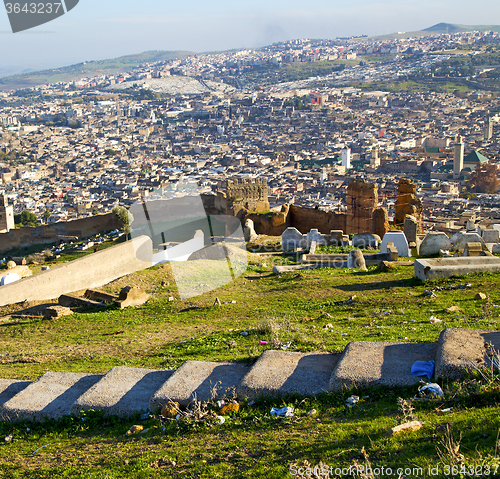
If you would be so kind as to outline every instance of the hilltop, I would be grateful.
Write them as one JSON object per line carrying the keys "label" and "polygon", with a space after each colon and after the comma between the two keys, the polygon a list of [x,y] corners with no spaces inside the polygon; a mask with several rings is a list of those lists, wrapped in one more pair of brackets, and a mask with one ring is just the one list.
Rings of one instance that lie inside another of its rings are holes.
{"label": "hilltop", "polygon": [[63,67],[19,74],[0,78],[0,90],[5,90],[27,88],[48,83],[53,83],[61,81],[72,81],[89,76],[104,75],[111,75],[124,72],[131,68],[144,63],[148,63],[181,59],[194,54],[193,52],[185,51],[149,51],[143,53],[128,55],[112,59],[84,62],[73,65]]}

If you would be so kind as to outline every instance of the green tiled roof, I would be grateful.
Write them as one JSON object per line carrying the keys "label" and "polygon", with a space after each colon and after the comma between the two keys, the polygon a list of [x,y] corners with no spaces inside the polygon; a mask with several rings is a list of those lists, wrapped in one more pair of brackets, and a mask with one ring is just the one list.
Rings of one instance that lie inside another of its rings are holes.
{"label": "green tiled roof", "polygon": [[464,164],[467,163],[471,164],[472,162],[473,164],[489,162],[489,159],[484,156],[477,151],[475,150],[470,153],[464,158]]}

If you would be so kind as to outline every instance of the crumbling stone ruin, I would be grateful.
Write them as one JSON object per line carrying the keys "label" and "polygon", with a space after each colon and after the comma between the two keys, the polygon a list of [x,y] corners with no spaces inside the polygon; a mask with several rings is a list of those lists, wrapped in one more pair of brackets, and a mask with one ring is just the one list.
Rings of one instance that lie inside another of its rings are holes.
{"label": "crumbling stone ruin", "polygon": [[346,232],[350,233],[363,233],[372,231],[372,222],[373,214],[378,205],[378,185],[366,182],[363,180],[353,180],[348,184],[347,205]]}
{"label": "crumbling stone ruin", "polygon": [[404,225],[406,215],[410,215],[417,219],[419,225],[418,230],[419,234],[421,228],[420,224],[421,224],[420,218],[423,210],[423,206],[421,200],[417,196],[416,186],[412,180],[408,179],[400,179],[398,186],[398,197],[395,206],[395,212],[394,225]]}
{"label": "crumbling stone ruin", "polygon": [[269,211],[270,207],[268,199],[268,188],[266,179],[237,179],[229,180],[228,178],[226,187],[227,209],[228,213],[237,216],[242,209],[251,212],[257,212],[255,211],[265,212]]}

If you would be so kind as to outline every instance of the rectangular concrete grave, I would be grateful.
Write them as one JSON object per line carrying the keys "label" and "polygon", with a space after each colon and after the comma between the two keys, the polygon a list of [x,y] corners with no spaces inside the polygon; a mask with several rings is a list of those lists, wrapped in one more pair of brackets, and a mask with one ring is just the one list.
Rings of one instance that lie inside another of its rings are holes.
{"label": "rectangular concrete grave", "polygon": [[442,331],[439,339],[436,357],[436,365],[435,374],[437,378],[458,379],[464,376],[467,372],[472,370],[476,367],[492,366],[486,352],[485,344],[488,343],[492,344],[498,353],[500,350],[500,332],[483,330],[473,330],[453,328],[448,328]]}
{"label": "rectangular concrete grave", "polygon": [[102,379],[87,391],[76,401],[71,410],[74,414],[81,410],[94,409],[103,411],[108,415],[116,415],[124,417],[148,410],[150,399],[155,393],[169,378],[174,371],[133,368],[127,367],[114,367]]}
{"label": "rectangular concrete grave", "polygon": [[453,257],[449,258],[419,259],[415,260],[414,267],[414,276],[423,281],[431,279],[447,278],[471,273],[484,272],[496,272],[500,271],[500,258],[496,257],[479,256],[477,257]]}
{"label": "rectangular concrete grave", "polygon": [[216,387],[220,398],[225,393],[227,389],[236,388],[250,368],[246,364],[235,363],[193,361],[186,361],[156,392],[149,402],[149,409],[154,412],[159,409],[170,400],[176,401],[185,406],[192,402],[195,398],[200,401],[208,401],[211,397],[213,388]]}
{"label": "rectangular concrete grave", "polygon": [[81,395],[101,379],[102,375],[91,375],[80,373],[48,372],[22,390],[3,405],[2,415],[12,421],[29,419],[28,420],[40,421],[46,418],[57,418],[71,413],[71,406]]}
{"label": "rectangular concrete grave", "polygon": [[251,399],[261,396],[294,394],[293,393],[308,395],[328,390],[330,376],[341,354],[308,354],[293,352],[269,350],[263,353],[250,371],[245,377],[237,391],[239,397],[247,397]]}
{"label": "rectangular concrete grave", "polygon": [[372,342],[356,341],[348,344],[330,378],[330,390],[339,391],[353,387],[390,386],[404,386],[418,383],[422,378],[411,375],[411,367],[416,360],[427,361],[434,360],[436,355],[437,343],[407,343],[385,342]]}

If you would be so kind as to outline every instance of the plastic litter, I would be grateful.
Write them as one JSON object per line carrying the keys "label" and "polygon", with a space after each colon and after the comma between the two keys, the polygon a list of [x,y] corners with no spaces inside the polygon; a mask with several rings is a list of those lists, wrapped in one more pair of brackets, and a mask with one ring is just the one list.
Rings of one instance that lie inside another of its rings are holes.
{"label": "plastic litter", "polygon": [[221,425],[225,423],[225,418],[222,416],[217,416],[218,420],[219,420],[219,424],[221,424]]}
{"label": "plastic litter", "polygon": [[431,316],[430,318],[430,322],[431,324],[440,323],[443,321],[434,316]]}
{"label": "plastic litter", "polygon": [[428,383],[420,387],[418,391],[425,396],[430,397],[440,397],[444,396],[444,393],[439,385],[435,383]]}
{"label": "plastic litter", "polygon": [[291,407],[285,407],[281,408],[272,408],[270,412],[271,415],[274,416],[289,417],[293,417],[294,415],[294,409]]}
{"label": "plastic litter", "polygon": [[249,332],[248,331],[244,331],[239,334],[242,336],[248,336],[249,334]]}
{"label": "plastic litter", "polygon": [[411,374],[418,377],[422,376],[426,376],[430,380],[434,374],[435,365],[435,361],[431,360],[432,361],[417,361],[412,365],[411,370]]}
{"label": "plastic litter", "polygon": [[281,350],[288,350],[291,346],[291,341],[289,341],[287,342],[281,346]]}
{"label": "plastic litter", "polygon": [[350,396],[346,401],[346,405],[349,407],[354,407],[354,405],[358,403],[360,398],[357,396]]}
{"label": "plastic litter", "polygon": [[267,341],[261,341],[260,340],[259,345],[267,345],[268,344]]}

